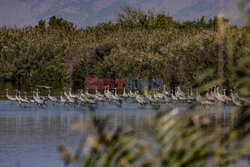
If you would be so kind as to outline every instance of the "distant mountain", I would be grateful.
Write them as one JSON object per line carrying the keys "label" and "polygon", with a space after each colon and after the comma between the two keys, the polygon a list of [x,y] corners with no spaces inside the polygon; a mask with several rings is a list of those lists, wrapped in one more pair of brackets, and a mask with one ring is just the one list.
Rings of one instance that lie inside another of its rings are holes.
{"label": "distant mountain", "polygon": [[48,20],[49,17],[54,15],[63,18],[72,22],[79,27],[83,27],[91,25],[95,25],[101,22],[105,22],[114,19],[114,14],[122,10],[120,7],[126,5],[134,7],[140,7],[146,10],[150,9],[156,11],[154,12],[164,11],[178,20],[195,19],[199,18],[204,15],[208,18],[215,16],[221,11],[223,11],[226,17],[230,18],[231,22],[234,24],[241,24],[241,20],[238,11],[237,5],[235,0],[182,0],[124,0],[0,0],[0,25],[5,25],[9,26],[14,25],[20,26],[37,24],[38,20],[43,19]]}

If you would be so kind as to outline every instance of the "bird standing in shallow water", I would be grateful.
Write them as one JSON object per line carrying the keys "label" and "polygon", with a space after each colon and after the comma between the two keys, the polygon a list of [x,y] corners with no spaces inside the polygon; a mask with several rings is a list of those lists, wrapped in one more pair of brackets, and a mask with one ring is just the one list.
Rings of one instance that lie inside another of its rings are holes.
{"label": "bird standing in shallow water", "polygon": [[145,107],[143,106],[147,104],[147,103],[144,97],[140,95],[138,95],[138,91],[134,92],[136,93],[136,99],[137,103],[139,103],[141,107]]}
{"label": "bird standing in shallow water", "polygon": [[35,103],[35,101],[31,99],[28,99],[27,96],[27,92],[23,92],[25,96],[24,97],[25,100],[29,101],[29,104],[34,103]]}
{"label": "bird standing in shallow water", "polygon": [[8,88],[6,88],[6,96],[8,99],[8,101],[9,99],[11,103],[9,104],[12,105],[13,105],[13,102],[18,100],[16,98],[9,95],[8,94]]}
{"label": "bird standing in shallow water", "polygon": [[21,91],[19,91],[19,99],[21,103],[25,105],[25,108],[29,103],[29,101],[21,97]]}
{"label": "bird standing in shallow water", "polygon": [[48,93],[48,99],[53,102],[55,103],[59,103],[56,97],[54,97],[50,95],[51,91],[49,88]]}
{"label": "bird standing in shallow water", "polygon": [[127,93],[126,92],[125,88],[124,86],[123,93],[122,97],[127,99],[129,97]]}
{"label": "bird standing in shallow water", "polygon": [[60,101],[64,106],[66,102],[67,102],[65,98],[63,96],[63,92],[60,92]]}
{"label": "bird standing in shallow water", "polygon": [[[44,100],[43,100],[39,97],[38,92],[34,92],[33,90],[33,97],[34,101],[38,104],[37,105],[41,106],[46,105]],[[35,95],[36,93],[36,97]]]}

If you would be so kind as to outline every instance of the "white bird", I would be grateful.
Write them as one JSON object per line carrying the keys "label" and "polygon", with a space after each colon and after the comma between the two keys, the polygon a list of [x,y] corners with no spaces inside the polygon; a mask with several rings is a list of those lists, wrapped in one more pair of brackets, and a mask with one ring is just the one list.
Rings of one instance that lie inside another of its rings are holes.
{"label": "white bird", "polygon": [[64,89],[64,96],[67,97],[68,96],[66,86]]}
{"label": "white bird", "polygon": [[210,93],[208,89],[206,93],[206,98],[209,99],[210,99],[210,94],[208,93]]}
{"label": "white bird", "polygon": [[71,104],[69,105],[74,105],[78,102],[74,99],[76,98],[73,98],[71,92],[71,87],[68,92],[67,94],[67,90],[65,86],[64,91],[64,95],[66,99],[66,103]]}
{"label": "white bird", "polygon": [[165,95],[164,96],[164,100],[166,103],[170,103],[171,102],[171,98]]}
{"label": "white bird", "polygon": [[99,102],[103,102],[104,104],[105,99],[97,95],[95,95],[95,99]]}
{"label": "white bird", "polygon": [[118,96],[117,91],[117,90],[118,89],[114,88],[115,89],[115,93],[114,96],[116,100],[120,100],[122,99]]}
{"label": "white bird", "polygon": [[199,102],[203,105],[213,105],[214,103],[206,99],[201,98],[203,97],[198,93],[198,89],[196,92],[196,100]]}
{"label": "white bird", "polygon": [[57,98],[50,95],[51,91],[49,88],[48,93],[48,99],[53,102],[55,103],[59,103],[58,102]]}
{"label": "white bird", "polygon": [[163,94],[167,96],[171,95],[170,94],[167,90],[166,92],[166,86],[164,84]]}
{"label": "white bird", "polygon": [[87,88],[85,94],[87,98],[89,98],[94,99],[95,97],[95,95],[89,93],[88,90]]}
{"label": "white bird", "polygon": [[89,99],[86,95],[82,97],[86,98],[85,99],[87,104],[94,105],[98,104],[97,103],[95,100],[91,99]]}
{"label": "white bird", "polygon": [[40,96],[39,95],[40,91],[39,93],[38,89],[36,89],[35,95],[36,93],[36,98],[37,98],[45,102],[46,101],[48,100],[44,97]]}
{"label": "white bird", "polygon": [[96,87],[96,92],[95,96],[98,96],[104,99],[105,98],[104,95],[99,92],[98,91]]}
{"label": "white bird", "polygon": [[[40,106],[45,105],[45,101],[41,99],[38,95],[38,92],[35,92],[33,90],[33,98],[34,100],[37,104],[38,105]],[[34,94],[36,93],[36,97]]]}
{"label": "white bird", "polygon": [[213,94],[211,90],[210,91],[208,90],[206,94],[207,101],[208,100],[212,102],[216,102],[217,101],[217,97],[216,99],[214,92]]}
{"label": "white bird", "polygon": [[35,101],[31,99],[28,99],[27,96],[27,92],[23,92],[25,96],[24,97],[25,100],[29,101],[29,103],[35,103]]}
{"label": "white bird", "polygon": [[98,102],[102,102],[104,106],[105,99],[105,96],[103,95],[99,92],[98,91],[96,87],[96,93],[94,99],[98,101]]}
{"label": "white bird", "polygon": [[52,88],[53,87],[39,85],[36,85],[36,87],[48,90]]}
{"label": "white bird", "polygon": [[71,105],[75,105],[76,103],[75,99],[71,97],[69,95],[67,96],[66,97],[67,102]]}
{"label": "white bird", "polygon": [[123,93],[122,97],[127,98],[130,96],[126,93],[125,88],[124,86]]}
{"label": "white bird", "polygon": [[148,94],[148,89],[145,89],[144,91],[144,95],[146,99],[148,99],[152,96]]}
{"label": "white bird", "polygon": [[85,99],[83,95],[82,97],[80,92],[79,91],[78,99],[81,103],[81,105],[85,105],[83,104],[87,103],[86,99]]}
{"label": "white bird", "polygon": [[76,99],[77,97],[77,95],[73,94],[72,93],[72,89],[70,87],[69,89],[68,93],[69,91],[68,95],[71,99],[72,98]]}
{"label": "white bird", "polygon": [[67,101],[63,96],[63,92],[60,92],[60,101],[64,106]]}
{"label": "white bird", "polygon": [[187,97],[183,96],[178,96],[178,98],[181,102],[185,102],[187,99]]}
{"label": "white bird", "polygon": [[21,91],[19,91],[19,97],[18,97],[21,103],[22,103],[26,106],[28,103],[29,105],[29,101],[21,97]]}
{"label": "white bird", "polygon": [[136,93],[136,99],[137,103],[139,103],[141,107],[142,107],[147,104],[147,103],[144,97],[138,94],[138,91],[134,92]]}
{"label": "white bird", "polygon": [[104,94],[105,96],[108,100],[110,103],[113,99],[113,95],[107,88],[106,90],[106,86],[105,89]]}
{"label": "white bird", "polygon": [[171,90],[171,99],[174,101],[178,101],[178,98],[173,94],[173,90]]}
{"label": "white bird", "polygon": [[219,87],[217,87],[216,90],[216,96],[215,96],[218,101],[224,103],[226,100],[223,94],[220,94],[219,89]]}
{"label": "white bird", "polygon": [[196,90],[196,101],[202,102],[200,101],[202,101],[202,97],[201,96],[198,92],[198,90]]}
{"label": "white bird", "polygon": [[176,96],[179,97],[185,97],[185,93],[181,90],[180,86],[177,87]]}
{"label": "white bird", "polygon": [[13,104],[13,102],[18,100],[16,98],[9,95],[8,94],[8,88],[6,88],[6,96],[8,99],[9,100],[10,100],[12,106]]}
{"label": "white bird", "polygon": [[160,103],[160,101],[157,97],[157,94],[156,96],[152,95],[149,95],[147,89],[146,90],[144,93],[145,98],[149,101],[149,103],[154,105]]}
{"label": "white bird", "polygon": [[80,90],[79,98],[78,99],[85,104],[88,104],[93,105],[98,103],[93,99],[88,98],[86,94],[82,93],[82,90]]}
{"label": "white bird", "polygon": [[226,101],[227,102],[232,101],[232,99],[226,95],[226,89],[224,89],[224,93],[223,94]]}
{"label": "white bird", "polygon": [[231,92],[232,102],[237,106],[241,106],[241,101],[239,101],[235,95]]}
{"label": "white bird", "polygon": [[155,99],[163,99],[164,98],[164,94],[160,93],[155,93],[154,91],[154,95],[153,95]]}
{"label": "white bird", "polygon": [[175,95],[177,98],[178,99],[182,102],[185,102],[187,100],[187,96],[186,98],[184,91],[183,93],[180,87],[181,86],[179,86],[177,87],[176,88]]}
{"label": "white bird", "polygon": [[118,96],[117,91],[117,90],[118,89],[114,88],[115,89],[115,93],[112,97],[113,100],[119,103],[120,107],[122,103],[122,99]]}
{"label": "white bird", "polygon": [[144,92],[144,93],[145,98],[150,102],[148,103],[153,104],[158,103],[158,100],[154,98],[154,96],[148,94],[148,90],[147,88]]}
{"label": "white bird", "polygon": [[113,101],[115,102],[119,102],[120,107],[122,103],[122,100],[121,99],[117,94],[116,88],[114,88],[115,90],[115,94],[113,94],[113,93],[108,90],[110,89],[105,89],[104,94],[107,99],[108,99],[109,103]]}
{"label": "white bird", "polygon": [[79,94],[81,96],[85,96],[82,89],[80,89]]}
{"label": "white bird", "polygon": [[190,101],[194,101],[196,98],[194,92],[193,94],[193,89],[191,87],[190,93],[188,95],[187,99]]}
{"label": "white bird", "polygon": [[130,90],[128,94],[129,97],[131,98],[135,98],[136,96],[136,94],[131,91],[133,90]]}
{"label": "white bird", "polygon": [[15,96],[16,100],[17,102],[18,100],[18,102],[21,107],[21,102],[18,96],[18,90],[15,90],[16,94]]}

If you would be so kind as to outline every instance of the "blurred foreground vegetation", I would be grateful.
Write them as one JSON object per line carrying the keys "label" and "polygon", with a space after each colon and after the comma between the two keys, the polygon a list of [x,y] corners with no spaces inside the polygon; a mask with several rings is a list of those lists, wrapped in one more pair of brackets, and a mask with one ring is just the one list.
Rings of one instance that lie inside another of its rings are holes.
{"label": "blurred foreground vegetation", "polygon": [[234,166],[240,160],[244,160],[245,164],[250,163],[250,125],[248,120],[250,119],[249,108],[241,109],[229,114],[228,120],[232,122],[230,126],[226,126],[224,121],[221,113],[221,117],[215,116],[218,114],[205,112],[210,108],[203,108],[194,113],[193,110],[183,111],[174,108],[171,108],[158,112],[154,119],[152,126],[152,132],[142,137],[136,133],[133,129],[120,127],[122,128],[114,129],[107,126],[110,119],[102,120],[92,116],[92,121],[80,121],[71,126],[75,130],[79,130],[84,133],[74,154],[66,147],[61,145],[57,147],[61,157],[64,161],[65,165],[73,164],[73,166],[96,167],[157,167],[187,167],[191,166],[200,167],[215,167]]}
{"label": "blurred foreground vegetation", "polygon": [[[200,20],[180,22],[163,13],[154,14],[150,11],[146,12],[140,9],[135,9],[128,7],[124,7],[122,12],[117,14],[115,22],[102,23],[96,26],[80,29],[76,27],[71,23],[61,18],[51,17],[47,25],[44,20],[40,20],[38,24],[33,27],[17,28],[8,28],[3,25],[0,29],[0,82],[10,81],[17,83],[55,83],[69,83],[73,85],[84,85],[86,76],[95,76],[101,78],[125,78],[134,76],[138,78],[163,78],[165,83],[170,86],[182,85],[187,88],[192,86],[194,87],[214,79],[223,78],[222,85],[231,88],[237,85],[234,76],[234,68],[242,58],[249,56],[249,27],[243,27],[231,26],[225,17],[217,17],[207,20],[204,16]],[[198,76],[209,71],[210,75],[201,80]],[[220,19],[223,24],[223,28],[219,28]]]}

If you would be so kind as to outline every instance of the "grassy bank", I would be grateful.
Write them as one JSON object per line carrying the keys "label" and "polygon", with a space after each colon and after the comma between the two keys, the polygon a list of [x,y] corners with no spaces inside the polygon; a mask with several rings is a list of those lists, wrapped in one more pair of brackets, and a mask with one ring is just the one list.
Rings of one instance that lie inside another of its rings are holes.
{"label": "grassy bank", "polygon": [[[85,29],[80,29],[76,27],[71,23],[59,18],[51,17],[47,26],[44,20],[39,21],[38,25],[33,27],[17,28],[11,28],[1,27],[0,32],[0,80],[5,81],[35,83],[70,83],[74,85],[85,85],[85,80],[86,76],[95,76],[101,78],[124,78],[134,76],[140,78],[163,78],[165,83],[171,86],[179,84],[187,87],[200,85],[202,83],[219,78],[222,79],[222,84],[228,87],[238,86],[234,79],[233,71],[240,59],[249,56],[249,27],[243,27],[241,28],[229,25],[228,20],[224,18],[215,18],[207,20],[203,17],[196,21],[179,22],[164,14],[154,14],[150,12],[147,13],[139,9],[133,9],[125,7],[122,13],[118,14],[115,23],[103,23],[93,27],[89,27]],[[201,80],[200,75],[209,72],[209,74]]]}

